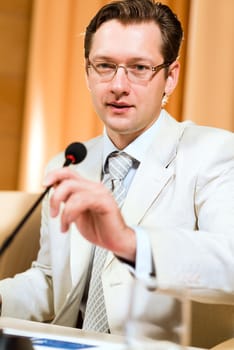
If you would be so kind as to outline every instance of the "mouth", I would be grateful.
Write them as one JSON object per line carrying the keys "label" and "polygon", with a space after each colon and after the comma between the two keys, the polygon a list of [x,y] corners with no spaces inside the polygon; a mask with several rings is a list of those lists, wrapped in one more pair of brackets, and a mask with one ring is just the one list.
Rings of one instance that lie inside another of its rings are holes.
{"label": "mouth", "polygon": [[127,110],[133,107],[133,105],[126,104],[126,103],[110,102],[111,103],[106,103],[106,106],[111,108],[115,110],[124,111],[122,110]]}

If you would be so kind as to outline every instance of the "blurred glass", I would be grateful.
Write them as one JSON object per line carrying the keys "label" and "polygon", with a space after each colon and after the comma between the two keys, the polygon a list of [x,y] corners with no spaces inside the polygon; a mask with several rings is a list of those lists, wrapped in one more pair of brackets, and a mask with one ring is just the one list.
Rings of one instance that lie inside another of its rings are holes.
{"label": "blurred glass", "polygon": [[189,344],[190,334],[190,305],[189,301],[186,297],[186,292],[181,290],[165,290],[159,289],[155,279],[151,278],[144,280],[140,278],[135,278],[133,285],[128,317],[125,328],[125,337],[127,349],[132,350],[152,350],[180,350]]}

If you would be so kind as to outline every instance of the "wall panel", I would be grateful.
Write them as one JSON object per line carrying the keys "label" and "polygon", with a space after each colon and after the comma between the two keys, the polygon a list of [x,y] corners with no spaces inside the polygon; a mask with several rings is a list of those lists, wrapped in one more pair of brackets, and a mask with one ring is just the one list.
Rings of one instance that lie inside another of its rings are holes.
{"label": "wall panel", "polygon": [[16,189],[18,178],[19,157],[20,151],[23,114],[25,84],[28,50],[28,43],[30,28],[32,0],[0,0],[0,93],[0,162],[1,166],[0,177],[0,190],[9,190]]}

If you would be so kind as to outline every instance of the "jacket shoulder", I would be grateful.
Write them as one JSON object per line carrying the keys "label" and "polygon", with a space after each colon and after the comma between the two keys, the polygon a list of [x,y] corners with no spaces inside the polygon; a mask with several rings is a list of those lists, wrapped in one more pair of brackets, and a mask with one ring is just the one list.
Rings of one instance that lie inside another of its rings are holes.
{"label": "jacket shoulder", "polygon": [[190,139],[193,143],[193,144],[202,145],[208,144],[213,146],[218,145],[216,146],[222,145],[226,143],[230,143],[233,144],[234,142],[234,133],[230,131],[218,128],[205,126],[201,126],[196,124],[187,124],[184,129],[184,132],[183,137],[186,141]]}
{"label": "jacket shoulder", "polygon": [[[65,161],[65,157],[64,155],[65,151],[62,151],[55,155],[48,163],[46,167],[46,173],[59,168],[63,167],[64,161]],[[83,144],[84,144],[87,150],[87,154],[89,155],[89,154],[93,152],[91,151],[96,149],[97,145],[99,145],[102,140],[103,137],[101,135],[84,142]]]}

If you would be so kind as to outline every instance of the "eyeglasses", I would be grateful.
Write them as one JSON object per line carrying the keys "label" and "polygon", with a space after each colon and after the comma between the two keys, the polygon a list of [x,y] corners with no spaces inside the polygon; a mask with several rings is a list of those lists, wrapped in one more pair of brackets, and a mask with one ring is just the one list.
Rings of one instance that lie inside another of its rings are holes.
{"label": "eyeglasses", "polygon": [[107,82],[112,80],[116,74],[119,68],[123,68],[129,80],[134,83],[138,83],[146,81],[150,81],[161,69],[166,68],[170,66],[171,62],[165,62],[159,65],[155,66],[151,66],[146,64],[142,64],[136,63],[137,64],[120,65],[113,63],[103,61],[103,62],[92,63],[89,59],[88,61],[87,68],[92,68],[98,75],[101,82]]}

